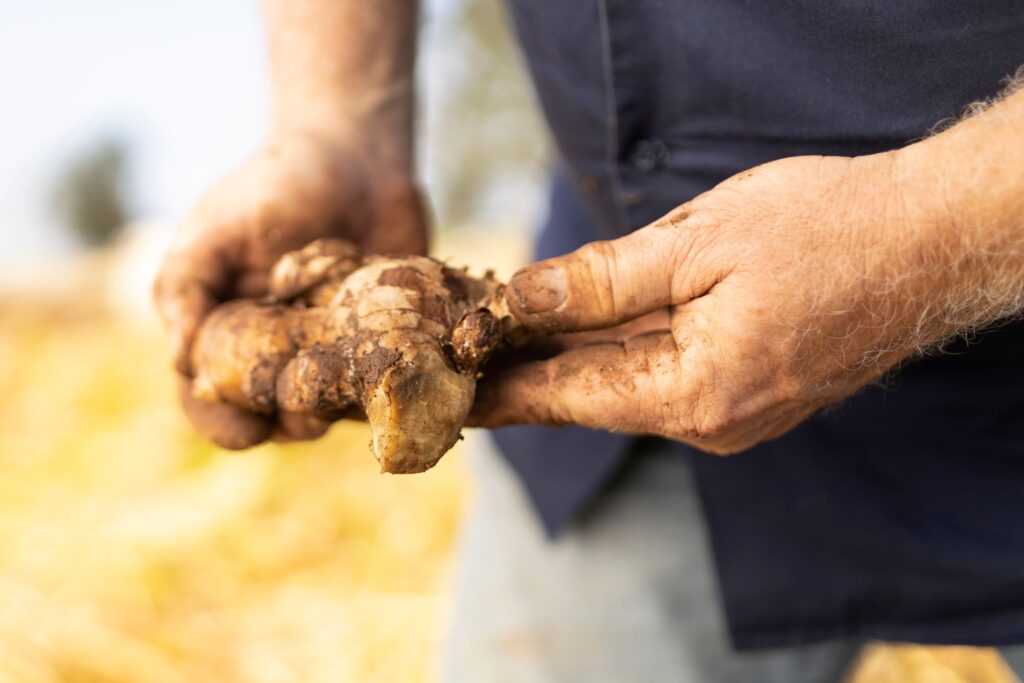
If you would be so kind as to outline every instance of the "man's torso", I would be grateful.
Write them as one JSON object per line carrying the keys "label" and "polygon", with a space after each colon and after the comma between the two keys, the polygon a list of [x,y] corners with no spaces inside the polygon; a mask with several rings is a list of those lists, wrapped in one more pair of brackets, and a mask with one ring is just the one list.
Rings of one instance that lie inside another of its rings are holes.
{"label": "man's torso", "polygon": [[[567,251],[586,241],[615,237],[643,225],[739,171],[776,158],[805,154],[863,155],[904,146],[976,100],[991,96],[1024,59],[1024,1],[900,2],[713,0],[508,0],[565,169],[538,256]],[[725,461],[693,453],[733,635],[740,646],[770,645],[854,634],[928,641],[1024,642],[1024,526],[1016,521],[1024,517],[1024,328],[1013,324],[984,336],[975,345],[954,344],[953,353],[912,364],[885,388],[871,387],[836,410],[814,418],[786,437]],[[500,438],[551,531],[563,524],[612,478],[629,440],[574,432],[547,433],[532,429],[507,431]],[[557,444],[558,453],[537,452],[543,443]]]}

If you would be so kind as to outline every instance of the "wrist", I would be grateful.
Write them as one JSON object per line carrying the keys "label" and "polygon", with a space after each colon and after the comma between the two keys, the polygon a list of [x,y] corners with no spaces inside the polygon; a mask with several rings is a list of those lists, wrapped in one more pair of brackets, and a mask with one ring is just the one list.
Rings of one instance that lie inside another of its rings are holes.
{"label": "wrist", "polygon": [[375,117],[358,115],[348,112],[339,112],[333,116],[317,117],[306,116],[279,120],[271,129],[268,140],[268,146],[283,145],[297,145],[309,148],[315,148],[318,154],[337,159],[347,164],[355,163],[366,170],[366,176],[386,176],[398,182],[411,181],[414,176],[414,157],[411,131],[402,122],[383,114]]}
{"label": "wrist", "polygon": [[916,236],[921,256],[919,265],[929,273],[930,288],[927,299],[932,320],[930,343],[982,326],[1018,312],[1024,285],[1024,222],[1018,198],[1021,186],[1012,182],[1014,162],[1004,145],[993,145],[994,138],[977,116],[939,134],[898,151],[898,181],[910,233]]}
{"label": "wrist", "polygon": [[411,168],[414,99],[413,93],[418,7],[415,0],[375,0],[371,2],[324,2],[320,0],[263,0],[268,29],[268,47],[273,99],[273,134],[281,136],[296,132],[311,132],[324,139],[334,139],[336,146],[365,150],[380,164]]}
{"label": "wrist", "polygon": [[404,85],[396,87],[344,103],[312,102],[300,97],[295,101],[275,106],[275,113],[270,135],[272,140],[303,138],[313,140],[330,150],[350,156],[355,153],[365,156],[376,165],[389,168],[395,173],[413,176],[413,126],[412,95]]}

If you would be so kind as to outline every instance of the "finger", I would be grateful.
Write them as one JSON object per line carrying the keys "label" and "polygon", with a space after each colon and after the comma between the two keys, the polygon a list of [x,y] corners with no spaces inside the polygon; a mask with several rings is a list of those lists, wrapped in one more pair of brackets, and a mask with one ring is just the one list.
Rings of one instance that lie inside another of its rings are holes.
{"label": "finger", "polygon": [[724,275],[712,257],[706,229],[700,230],[696,220],[686,218],[684,206],[649,226],[616,240],[590,243],[570,254],[531,265],[519,271],[510,282],[507,297],[512,312],[527,326],[550,332],[566,332],[598,329],[618,324],[672,304],[682,304],[710,290]]}
{"label": "finger", "polygon": [[[687,444],[699,450],[716,455],[732,455],[790,430],[800,419],[784,417],[771,407],[748,416],[725,429],[713,432],[697,428],[697,419],[709,398],[685,386],[681,378],[693,371],[683,372],[675,361],[677,353],[669,332],[645,335],[622,344],[603,344],[579,348],[545,362],[534,363],[479,384],[477,400],[466,426],[494,428],[514,424],[538,424],[552,426],[572,424],[618,432],[664,436]],[[776,431],[783,418],[789,421],[782,432]]]}
{"label": "finger", "polygon": [[289,442],[311,440],[322,437],[329,429],[332,423],[313,415],[283,411],[278,414],[276,424],[271,435],[271,440],[278,442]]}
{"label": "finger", "polygon": [[178,376],[178,392],[183,411],[194,428],[205,438],[221,447],[232,450],[239,450],[249,448],[265,441],[270,438],[273,426],[272,420],[225,403],[202,401],[193,397],[190,380],[186,377]]}
{"label": "finger", "polygon": [[670,318],[669,309],[661,309],[615,326],[596,330],[557,334],[546,338],[552,339],[559,343],[563,350],[596,343],[621,342],[631,338],[657,331],[670,330]]}
{"label": "finger", "polygon": [[614,327],[599,330],[548,335],[537,335],[526,344],[506,350],[492,357],[483,368],[486,374],[497,374],[528,362],[548,359],[574,348],[601,343],[619,343],[636,336],[670,329],[669,313],[666,308]]}
{"label": "finger", "polygon": [[154,283],[153,296],[157,309],[167,328],[170,337],[171,353],[177,370],[184,375],[191,375],[190,353],[192,341],[203,319],[218,302],[218,290],[223,287],[223,274],[206,259],[191,251],[178,251],[168,254]]}
{"label": "finger", "polygon": [[687,412],[692,409],[684,395],[679,350],[669,332],[656,332],[617,343],[602,343],[573,349],[548,360],[527,363],[496,377],[483,379],[480,384],[470,423],[474,426],[494,427],[516,424],[566,425],[575,424],[592,428],[631,433],[664,433],[666,417]]}

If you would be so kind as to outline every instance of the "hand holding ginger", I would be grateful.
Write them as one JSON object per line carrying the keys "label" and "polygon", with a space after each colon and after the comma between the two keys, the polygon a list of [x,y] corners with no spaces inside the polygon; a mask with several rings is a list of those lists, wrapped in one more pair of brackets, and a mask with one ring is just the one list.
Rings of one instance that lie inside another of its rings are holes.
{"label": "hand holding ginger", "polygon": [[618,240],[589,244],[573,253],[522,269],[509,283],[509,304],[523,325],[552,334],[604,328],[656,311],[668,318],[664,329],[624,341],[578,348],[489,377],[482,386],[474,419],[487,428],[520,423],[563,424],[666,437],[718,455],[735,453],[786,433],[818,409],[841,401],[892,368],[961,335],[1024,312],[1024,91],[1011,90],[1005,99],[940,134],[895,152],[859,157],[797,157],[774,161],[734,176],[648,226]]}
{"label": "hand holding ginger", "polygon": [[163,264],[154,289],[156,305],[165,322],[179,374],[180,394],[188,417],[202,433],[233,422],[234,446],[252,445],[268,438],[299,439],[319,436],[328,426],[322,420],[280,412],[269,418],[223,403],[198,402],[192,399],[190,349],[196,332],[214,306],[239,297],[266,296],[270,269],[281,255],[319,238],[345,238],[368,252],[412,254],[427,251],[425,220],[412,169],[413,70],[418,17],[415,3],[404,0],[321,2],[314,0],[263,0],[267,31],[273,116],[267,141],[249,160],[206,193],[185,220]]}
{"label": "hand holding ginger", "polygon": [[[427,470],[455,443],[473,402],[478,369],[499,345],[515,337],[517,327],[505,308],[503,287],[489,274],[479,279],[429,258],[365,256],[349,241],[324,239],[283,256],[272,269],[267,299],[228,302],[213,310],[199,331],[192,349],[193,397],[206,402],[222,402],[269,417],[280,411],[293,415],[312,415],[327,422],[353,412],[367,416],[372,432],[371,447],[383,471],[401,473]],[[233,432],[234,422],[206,423],[206,436],[227,447],[251,445]]]}

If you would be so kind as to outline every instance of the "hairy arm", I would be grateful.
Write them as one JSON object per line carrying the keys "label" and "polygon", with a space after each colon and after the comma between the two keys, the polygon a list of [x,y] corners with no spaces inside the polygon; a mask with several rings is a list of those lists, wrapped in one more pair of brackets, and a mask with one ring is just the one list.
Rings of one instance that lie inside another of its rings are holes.
{"label": "hairy arm", "polygon": [[595,428],[666,436],[714,453],[734,453],[785,433],[822,406],[842,400],[903,361],[950,338],[1021,313],[1024,306],[1024,96],[1018,80],[1000,99],[973,108],[969,117],[941,133],[897,151],[860,157],[796,157],[768,163],[737,175],[636,232],[615,241],[592,243],[572,253],[522,269],[509,284],[509,305],[523,324],[554,333],[606,328],[657,311],[668,312],[665,329],[614,344],[593,344],[568,350],[545,361],[525,363],[483,383],[477,413],[480,424],[492,426],[515,423],[578,424]]}
{"label": "hairy arm", "polygon": [[[408,167],[411,162],[413,106],[413,76],[418,18],[418,0],[263,0],[267,24],[272,86],[275,134],[284,135],[294,131],[314,132],[330,136],[359,137],[372,145],[370,150],[382,162]],[[367,127],[380,132],[380,136],[367,136]]]}
{"label": "hairy arm", "polygon": [[923,346],[1009,316],[1019,315],[1024,309],[1024,67],[999,99],[973,106],[968,117],[939,134],[900,151],[899,172],[908,190],[904,194],[910,211],[929,216],[916,226],[930,235],[932,246],[928,254],[931,267],[945,270],[944,281],[932,290],[931,320],[922,317],[917,344]]}
{"label": "hairy arm", "polygon": [[412,167],[413,75],[418,11],[417,0],[264,0],[272,85],[273,125],[263,145],[243,164],[207,191],[186,217],[165,259],[154,287],[155,301],[167,327],[180,380],[180,395],[186,413],[200,432],[221,444],[242,448],[276,435],[286,439],[321,435],[328,425],[309,416],[280,414],[274,419],[225,404],[200,400],[192,394],[190,352],[196,330],[217,303],[266,294],[270,267],[283,254],[321,238],[345,238],[369,253],[423,253],[427,246],[426,222]]}

